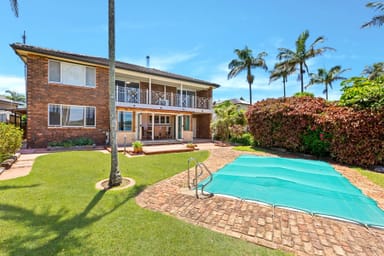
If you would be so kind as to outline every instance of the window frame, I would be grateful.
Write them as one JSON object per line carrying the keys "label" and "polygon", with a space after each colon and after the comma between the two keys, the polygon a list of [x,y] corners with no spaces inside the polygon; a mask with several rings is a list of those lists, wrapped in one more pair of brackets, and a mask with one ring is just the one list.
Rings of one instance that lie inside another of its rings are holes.
{"label": "window frame", "polygon": [[[48,59],[48,83],[60,84],[73,86],[89,88],[96,88],[97,80],[97,71],[95,67],[80,64],[62,61],[52,59]],[[64,77],[66,75],[63,68],[63,64],[68,65],[68,67],[72,66],[75,68],[80,68],[81,75],[82,77],[82,81],[78,83],[68,83],[62,82],[65,80]],[[51,69],[51,63],[58,63],[59,65],[59,81],[51,80],[51,75],[50,77]],[[93,70],[92,78],[91,80],[93,80],[94,84],[89,83],[90,80],[88,78],[87,73],[88,75],[89,70]]]}
{"label": "window frame", "polygon": [[[48,128],[96,128],[97,121],[96,120],[97,114],[96,112],[97,110],[95,106],[87,106],[77,105],[61,104],[49,103],[48,106]],[[66,107],[83,108],[83,125],[75,126],[77,125],[63,125],[63,108]],[[59,106],[60,111],[59,112],[60,118],[59,116],[60,124],[51,124],[50,113],[50,107],[53,106]],[[93,109],[94,117],[94,124],[87,124],[87,109]]]}

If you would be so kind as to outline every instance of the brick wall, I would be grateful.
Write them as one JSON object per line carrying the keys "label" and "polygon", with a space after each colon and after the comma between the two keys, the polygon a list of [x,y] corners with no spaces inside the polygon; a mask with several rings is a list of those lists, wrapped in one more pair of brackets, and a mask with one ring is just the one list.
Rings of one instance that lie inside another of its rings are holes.
{"label": "brick wall", "polygon": [[[29,54],[27,62],[28,67],[27,84],[27,115],[28,121],[27,142],[29,147],[46,147],[49,142],[56,141],[60,141],[71,138],[84,137],[92,138],[96,144],[101,145],[105,143],[105,132],[109,130],[108,84],[108,69],[96,67],[96,88],[85,88],[78,86],[72,86],[52,83],[48,83],[48,58]],[[48,104],[62,104],[88,106],[96,106],[96,128],[60,128],[48,127]]]}

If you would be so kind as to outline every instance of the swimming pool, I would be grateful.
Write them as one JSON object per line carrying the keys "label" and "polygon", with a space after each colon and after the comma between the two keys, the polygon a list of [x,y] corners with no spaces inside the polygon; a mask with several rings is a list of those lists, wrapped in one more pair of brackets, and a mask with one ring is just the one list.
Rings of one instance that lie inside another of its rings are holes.
{"label": "swimming pool", "polygon": [[310,160],[255,156],[251,155],[242,155],[213,174],[213,181],[206,186],[204,190],[211,193],[225,195],[239,198],[245,200],[257,201],[278,207],[284,207],[304,211],[313,214],[336,218],[359,223],[364,225],[384,228],[384,211],[380,209],[375,201],[365,195],[329,164],[325,162]]}

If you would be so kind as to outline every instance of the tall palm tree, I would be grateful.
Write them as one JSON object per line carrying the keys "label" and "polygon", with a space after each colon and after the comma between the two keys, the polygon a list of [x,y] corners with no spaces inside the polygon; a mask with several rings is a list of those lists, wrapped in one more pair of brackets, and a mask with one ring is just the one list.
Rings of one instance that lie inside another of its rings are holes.
{"label": "tall palm tree", "polygon": [[279,79],[282,78],[283,82],[283,97],[285,100],[286,96],[286,83],[289,75],[290,75],[296,71],[296,70],[295,66],[291,65],[287,65],[289,64],[282,62],[284,63],[276,63],[274,67],[274,71],[273,69],[270,74],[270,79],[269,83],[270,83]]}
{"label": "tall palm tree", "polygon": [[377,77],[384,76],[384,62],[377,62],[379,63],[375,63],[371,66],[365,66],[361,74],[364,76],[365,74],[369,80],[373,80],[377,78]]}
{"label": "tall palm tree", "polygon": [[18,17],[19,13],[18,12],[18,1],[16,0],[10,0],[11,7],[16,17]]}
{"label": "tall palm tree", "polygon": [[254,79],[254,75],[252,75],[251,70],[252,69],[259,67],[265,70],[268,70],[266,63],[264,59],[268,54],[265,52],[260,52],[257,57],[253,57],[252,50],[245,46],[245,48],[241,50],[236,48],[234,51],[238,58],[233,60],[229,63],[228,67],[230,71],[228,75],[228,79],[234,78],[243,71],[247,71],[247,79],[249,86],[249,91],[250,105],[252,105],[252,86]]}
{"label": "tall palm tree", "polygon": [[325,40],[323,36],[317,37],[313,43],[307,49],[307,41],[309,37],[309,31],[305,30],[302,34],[300,34],[296,42],[296,48],[294,51],[286,48],[278,48],[279,52],[277,56],[279,60],[285,62],[287,65],[296,67],[298,64],[299,68],[299,75],[301,83],[301,92],[304,92],[304,80],[303,76],[305,72],[309,73],[309,70],[306,61],[311,58],[313,58],[324,53],[325,51],[330,50],[334,50],[333,48],[327,47],[315,48],[316,45],[323,42]]}
{"label": "tall palm tree", "polygon": [[317,74],[311,73],[310,76],[310,81],[306,88],[312,85],[317,84],[324,84],[326,89],[322,92],[326,94],[326,100],[328,100],[328,87],[332,88],[332,84],[334,81],[341,80],[345,80],[346,78],[341,76],[341,74],[350,69],[342,69],[340,65],[338,65],[333,67],[329,70],[328,71],[324,68],[319,68]]}
{"label": "tall palm tree", "polygon": [[115,4],[114,0],[108,0],[108,10],[109,32],[109,43],[108,41],[109,49],[109,98],[110,132],[111,160],[111,167],[109,179],[109,186],[111,187],[120,185],[122,181],[121,172],[120,174],[118,163],[118,155],[116,135],[116,130],[117,126],[116,121],[115,90]]}
{"label": "tall palm tree", "polygon": [[[369,22],[364,23],[361,27],[361,28],[365,28],[373,26],[380,26],[384,24],[384,14],[380,15],[378,15],[373,17]],[[376,2],[370,2],[365,5],[367,6],[365,7],[377,9],[376,10],[384,12],[384,2],[380,2],[378,1]]]}

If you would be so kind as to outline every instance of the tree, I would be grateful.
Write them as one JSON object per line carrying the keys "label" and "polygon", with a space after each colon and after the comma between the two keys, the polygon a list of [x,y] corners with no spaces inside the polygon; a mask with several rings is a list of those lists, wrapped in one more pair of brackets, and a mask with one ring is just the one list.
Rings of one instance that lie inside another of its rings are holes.
{"label": "tree", "polygon": [[284,63],[276,63],[273,71],[271,71],[270,75],[270,79],[269,83],[272,83],[270,82],[275,81],[281,78],[283,79],[283,97],[285,100],[286,96],[286,84],[288,76],[296,71],[296,70],[295,66],[291,65],[287,65],[289,64],[282,62]]}
{"label": "tree", "polygon": [[334,81],[341,80],[345,80],[346,78],[339,75],[350,69],[342,69],[340,65],[338,65],[333,67],[328,71],[324,68],[319,68],[317,74],[311,73],[310,76],[310,81],[306,88],[312,85],[317,84],[324,84],[326,89],[322,92],[326,94],[326,100],[328,100],[328,87],[332,88],[332,84]]}
{"label": "tree", "polygon": [[[378,15],[373,17],[369,22],[364,23],[361,27],[361,28],[365,28],[373,26],[380,26],[384,24],[384,15],[382,14],[383,15]],[[375,9],[376,10],[384,12],[384,2],[380,2],[378,1],[376,2],[370,2],[366,4],[366,7]]]}
{"label": "tree", "polygon": [[115,90],[115,5],[114,0],[109,0],[108,9],[109,33],[109,40],[108,44],[109,46],[109,104],[110,126],[110,135],[111,157],[111,167],[109,179],[109,187],[118,186],[122,183],[122,178],[119,170],[118,161],[118,155],[116,135],[116,130],[117,126],[116,121]]}
{"label": "tree", "polygon": [[11,100],[19,102],[23,102],[24,102],[24,104],[26,99],[24,94],[21,94],[15,91],[7,90],[4,92],[10,94],[6,96],[6,98]]}
{"label": "tree", "polygon": [[10,0],[11,7],[13,12],[14,12],[14,13],[17,18],[19,14],[18,9],[18,1],[16,0]]}
{"label": "tree", "polygon": [[234,104],[228,100],[218,104],[214,107],[214,111],[216,116],[214,121],[211,124],[211,128],[216,138],[217,138],[223,141],[228,141],[231,135],[231,127],[238,125],[245,126],[246,122],[244,111],[240,110],[238,106]]}
{"label": "tree", "polygon": [[384,76],[384,62],[377,62],[379,63],[375,63],[371,66],[365,66],[361,74],[364,76],[365,74],[369,80],[374,80],[379,77],[382,76]]}
{"label": "tree", "polygon": [[307,41],[309,37],[309,31],[305,30],[302,34],[300,34],[296,42],[296,49],[293,51],[289,49],[285,48],[278,48],[279,52],[277,56],[279,60],[289,66],[294,67],[299,66],[299,76],[301,83],[301,92],[305,91],[304,90],[304,80],[303,76],[305,72],[309,73],[309,70],[306,61],[317,56],[322,54],[328,50],[334,50],[333,48],[327,47],[315,48],[316,45],[323,42],[325,40],[323,36],[317,37],[314,42],[310,45],[308,50],[307,47]]}
{"label": "tree", "polygon": [[234,78],[240,73],[247,70],[247,79],[249,86],[249,91],[250,105],[252,105],[252,86],[254,79],[254,75],[252,75],[251,70],[252,69],[259,67],[265,70],[268,70],[266,63],[264,59],[268,54],[265,52],[260,52],[257,57],[253,57],[252,50],[245,46],[245,48],[241,50],[236,48],[234,51],[238,58],[233,60],[229,63],[228,67],[230,71],[228,75],[228,79]]}

